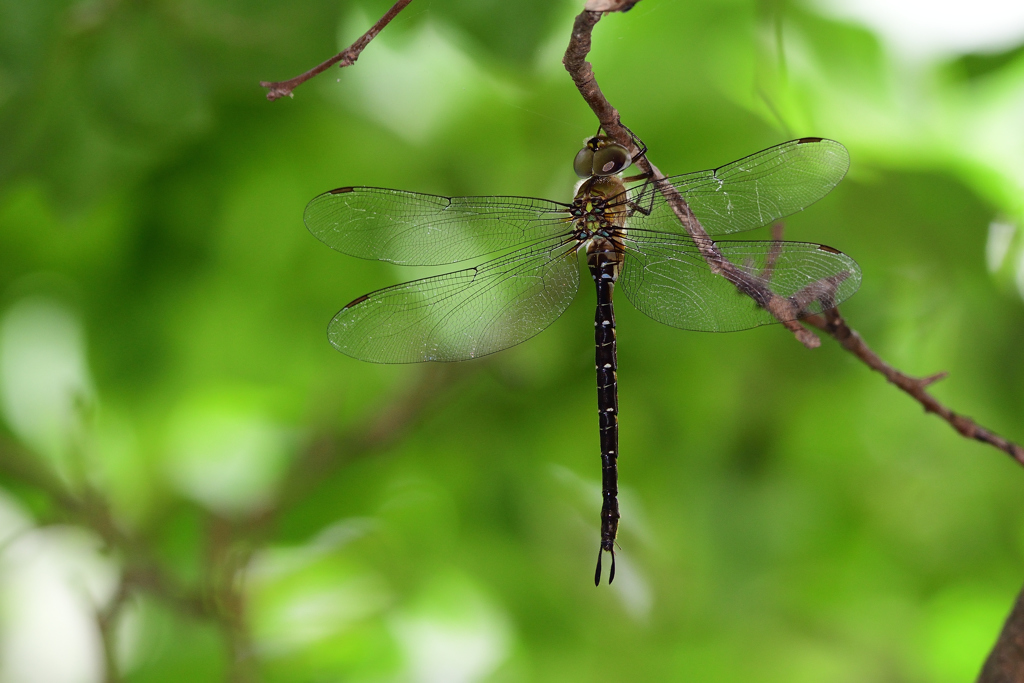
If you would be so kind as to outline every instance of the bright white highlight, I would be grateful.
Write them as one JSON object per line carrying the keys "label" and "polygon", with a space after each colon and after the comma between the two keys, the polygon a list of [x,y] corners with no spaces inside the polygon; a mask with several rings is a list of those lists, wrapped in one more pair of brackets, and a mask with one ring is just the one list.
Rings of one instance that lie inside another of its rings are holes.
{"label": "bright white highlight", "polygon": [[1019,295],[1024,299],[1024,249],[1021,249],[1018,254],[1015,277],[1015,282]]}
{"label": "bright white highlight", "polygon": [[1016,226],[1010,223],[1001,221],[992,221],[989,226],[988,237],[986,244],[986,263],[989,271],[993,273],[999,271],[1004,264],[1016,232]]}
{"label": "bright white highlight", "polygon": [[464,584],[453,582],[438,587],[442,595],[431,596],[437,601],[428,609],[420,608],[393,621],[393,630],[405,653],[409,680],[415,683],[473,683],[486,680],[508,656],[510,639],[505,618],[498,610]]}
{"label": "bright white highlight", "polygon": [[7,541],[0,557],[0,603],[3,607],[0,617],[0,680],[4,683],[100,683],[104,678],[102,647],[95,614],[112,598],[117,579],[117,567],[98,553],[98,541],[81,530],[62,527],[39,529],[26,528],[29,522],[8,511],[10,504],[0,498],[0,533]]}
{"label": "bright white highlight", "polygon": [[1024,2],[1016,0],[818,0],[818,5],[829,14],[862,23],[877,32],[898,53],[912,60],[925,61],[946,55],[973,52],[996,52],[1008,49],[1024,42]]}
{"label": "bright white highlight", "polygon": [[81,407],[91,399],[93,392],[86,362],[84,334],[76,316],[57,303],[45,298],[28,298],[13,304],[0,323],[0,407],[11,430],[26,444],[43,454],[58,459],[65,455],[79,432]]}

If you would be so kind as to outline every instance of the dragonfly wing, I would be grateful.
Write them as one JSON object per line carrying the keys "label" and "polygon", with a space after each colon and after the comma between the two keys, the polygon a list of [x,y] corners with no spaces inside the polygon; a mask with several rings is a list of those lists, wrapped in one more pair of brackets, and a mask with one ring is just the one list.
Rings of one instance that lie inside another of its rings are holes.
{"label": "dragonfly wing", "polygon": [[329,324],[329,340],[340,351],[357,359],[381,363],[405,363],[427,361],[459,361],[487,355],[523,342],[545,329],[565,310],[577,292],[579,273],[574,241],[569,244],[563,239],[552,239],[520,249],[476,267],[414,281],[382,289],[359,298],[340,311]]}
{"label": "dragonfly wing", "polygon": [[677,233],[683,230],[677,217],[662,195],[659,184],[670,185],[681,194],[707,233],[712,236],[745,231],[757,228],[799,211],[825,196],[843,179],[849,167],[849,154],[844,146],[835,141],[821,138],[805,138],[784,143],[715,169],[671,177],[636,188],[632,201],[641,211],[635,211],[631,220],[651,229]]}
{"label": "dragonfly wing", "polygon": [[[619,282],[626,295],[635,307],[657,321],[680,329],[720,332],[735,331],[778,322],[778,318],[738,291],[737,287],[722,275],[713,273],[691,239],[685,236],[659,235],[641,239],[626,237],[627,254]],[[859,267],[852,258],[830,247],[811,243],[772,241],[715,242],[718,251],[739,270],[767,291],[799,303],[796,318],[820,312],[837,305],[854,294],[860,286],[861,274]]]}
{"label": "dragonfly wing", "polygon": [[390,189],[366,187],[345,187],[322,194],[309,201],[304,213],[304,221],[311,233],[327,245],[343,253],[361,258],[381,260],[404,265],[444,265],[496,252],[564,232],[569,216],[566,205],[541,199],[510,197],[445,197]]}

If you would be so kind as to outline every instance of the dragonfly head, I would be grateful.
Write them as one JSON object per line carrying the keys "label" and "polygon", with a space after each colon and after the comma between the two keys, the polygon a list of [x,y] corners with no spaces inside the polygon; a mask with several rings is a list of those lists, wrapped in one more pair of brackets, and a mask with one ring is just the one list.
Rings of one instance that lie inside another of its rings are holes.
{"label": "dragonfly head", "polygon": [[626,147],[615,142],[606,136],[600,135],[589,138],[574,159],[573,166],[575,171],[579,177],[584,178],[596,176],[608,176],[617,174],[629,166],[632,162],[629,152]]}

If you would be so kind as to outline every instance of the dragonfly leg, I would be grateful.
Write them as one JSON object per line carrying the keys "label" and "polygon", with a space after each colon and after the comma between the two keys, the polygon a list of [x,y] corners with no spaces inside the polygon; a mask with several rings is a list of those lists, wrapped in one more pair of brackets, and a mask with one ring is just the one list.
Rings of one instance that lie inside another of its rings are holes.
{"label": "dragonfly leg", "polygon": [[651,212],[651,208],[646,208],[634,202],[631,201],[626,204],[629,216],[639,213],[645,216],[649,216]]}
{"label": "dragonfly leg", "polygon": [[[617,123],[628,132],[634,145],[638,151],[631,158],[631,163],[636,163],[637,160],[645,156],[648,149],[646,145],[629,127],[624,124],[620,121]],[[599,126],[599,135],[602,128]]]}
{"label": "dragonfly leg", "polygon": [[627,215],[631,216],[638,213],[644,216],[648,216],[652,213],[654,206],[654,201],[657,193],[649,189],[652,183],[649,173],[644,175],[623,179],[623,182],[628,182],[636,180],[645,179],[645,184],[628,192],[631,199],[626,200]]}
{"label": "dragonfly leg", "polygon": [[645,172],[640,174],[623,178],[622,180],[627,183],[632,182],[637,182],[641,180],[649,180],[653,175],[649,172]]}

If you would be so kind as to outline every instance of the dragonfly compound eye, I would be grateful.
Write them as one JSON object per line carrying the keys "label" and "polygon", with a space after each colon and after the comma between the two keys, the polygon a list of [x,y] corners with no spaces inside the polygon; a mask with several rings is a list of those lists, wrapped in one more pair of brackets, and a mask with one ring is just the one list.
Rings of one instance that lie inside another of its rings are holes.
{"label": "dragonfly compound eye", "polygon": [[594,153],[593,164],[593,174],[604,176],[616,174],[631,164],[631,160],[629,154],[625,147],[616,143],[608,143]]}
{"label": "dragonfly compound eye", "polygon": [[586,178],[593,175],[593,170],[594,152],[589,146],[581,149],[576,156],[573,163],[573,167],[577,175],[582,178]]}

